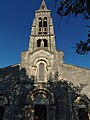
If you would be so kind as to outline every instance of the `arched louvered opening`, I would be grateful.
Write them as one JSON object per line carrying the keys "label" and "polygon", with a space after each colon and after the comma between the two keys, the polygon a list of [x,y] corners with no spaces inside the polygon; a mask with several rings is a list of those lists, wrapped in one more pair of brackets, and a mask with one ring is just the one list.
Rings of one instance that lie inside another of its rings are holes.
{"label": "arched louvered opening", "polygon": [[43,33],[46,34],[47,34],[47,17],[45,17],[43,21]]}
{"label": "arched louvered opening", "polygon": [[47,17],[45,17],[43,21],[43,27],[47,27]]}
{"label": "arched louvered opening", "polygon": [[40,16],[39,21],[39,27],[42,27],[42,18]]}
{"label": "arched louvered opening", "polygon": [[48,47],[48,40],[44,39],[43,42],[44,40],[44,47]]}
{"label": "arched louvered opening", "polygon": [[42,19],[43,18],[39,17],[39,29],[38,34],[41,34],[42,32]]}
{"label": "arched louvered opening", "polygon": [[40,47],[41,45],[41,39],[37,40],[37,47]]}
{"label": "arched louvered opening", "polygon": [[39,81],[44,81],[44,65],[45,64],[41,63],[39,65]]}

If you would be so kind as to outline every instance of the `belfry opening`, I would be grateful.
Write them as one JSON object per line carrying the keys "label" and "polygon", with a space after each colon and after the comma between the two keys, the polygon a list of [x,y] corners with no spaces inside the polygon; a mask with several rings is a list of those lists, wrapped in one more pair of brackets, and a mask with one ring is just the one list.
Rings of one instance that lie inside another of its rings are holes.
{"label": "belfry opening", "polygon": [[34,120],[47,120],[47,109],[46,105],[41,105],[37,104],[39,105],[35,105],[34,110]]}

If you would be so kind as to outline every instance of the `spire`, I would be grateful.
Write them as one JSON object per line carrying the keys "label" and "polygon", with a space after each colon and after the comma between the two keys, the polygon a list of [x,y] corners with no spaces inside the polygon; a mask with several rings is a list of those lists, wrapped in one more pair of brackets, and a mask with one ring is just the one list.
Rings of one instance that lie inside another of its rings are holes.
{"label": "spire", "polygon": [[41,7],[40,5],[40,10],[46,10],[47,9],[46,4],[44,0],[42,0]]}

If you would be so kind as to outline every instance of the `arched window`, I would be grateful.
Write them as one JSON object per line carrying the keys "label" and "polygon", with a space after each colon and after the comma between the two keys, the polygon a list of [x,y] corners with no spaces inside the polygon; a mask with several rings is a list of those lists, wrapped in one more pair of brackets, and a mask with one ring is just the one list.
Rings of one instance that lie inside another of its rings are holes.
{"label": "arched window", "polygon": [[39,27],[42,27],[42,19],[43,18],[39,17]]}
{"label": "arched window", "polygon": [[44,81],[44,65],[45,64],[41,63],[39,65],[39,81]]}
{"label": "arched window", "polygon": [[41,39],[37,40],[37,47],[40,47],[41,45]]}
{"label": "arched window", "polygon": [[43,21],[43,33],[46,34],[47,34],[47,17],[45,17]]}
{"label": "arched window", "polygon": [[48,41],[46,39],[42,40],[44,41],[44,47],[48,47]]}
{"label": "arched window", "polygon": [[39,17],[39,25],[38,34],[42,34],[42,19],[43,18]]}
{"label": "arched window", "polygon": [[43,27],[47,27],[47,17],[45,17],[43,21]]}
{"label": "arched window", "polygon": [[77,110],[78,115],[77,113],[78,117],[78,120],[89,120],[88,111],[88,107],[86,102],[82,99],[80,98],[82,97],[78,97],[76,100],[76,104],[78,107],[78,112]]}

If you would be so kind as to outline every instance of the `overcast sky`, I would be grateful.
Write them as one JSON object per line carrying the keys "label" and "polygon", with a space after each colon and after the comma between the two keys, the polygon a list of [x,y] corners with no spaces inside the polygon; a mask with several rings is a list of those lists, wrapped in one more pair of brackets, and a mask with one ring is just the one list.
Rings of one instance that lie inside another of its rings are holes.
{"label": "overcast sky", "polygon": [[[16,64],[20,63],[21,58],[20,57],[21,52],[26,51],[28,48],[29,42],[29,38],[31,30],[32,22],[35,14],[35,10],[39,9],[40,5],[42,0],[0,0],[0,68],[14,64]],[[87,39],[87,35],[88,29],[84,26],[88,24],[90,25],[90,21],[83,21],[82,16],[80,16],[76,18],[72,16],[70,18],[67,24],[67,18],[63,18],[63,19],[60,24],[58,28],[58,26],[60,19],[60,17],[56,14],[56,10],[54,2],[54,0],[45,0],[46,3],[49,10],[50,9],[52,11],[52,15],[55,31],[56,42],[56,46],[58,50],[64,51],[64,62],[70,64],[72,64],[76,66],[82,66],[80,67],[90,68],[90,52],[89,54],[84,56],[76,54],[75,51],[74,45],[80,40],[85,40]]]}

